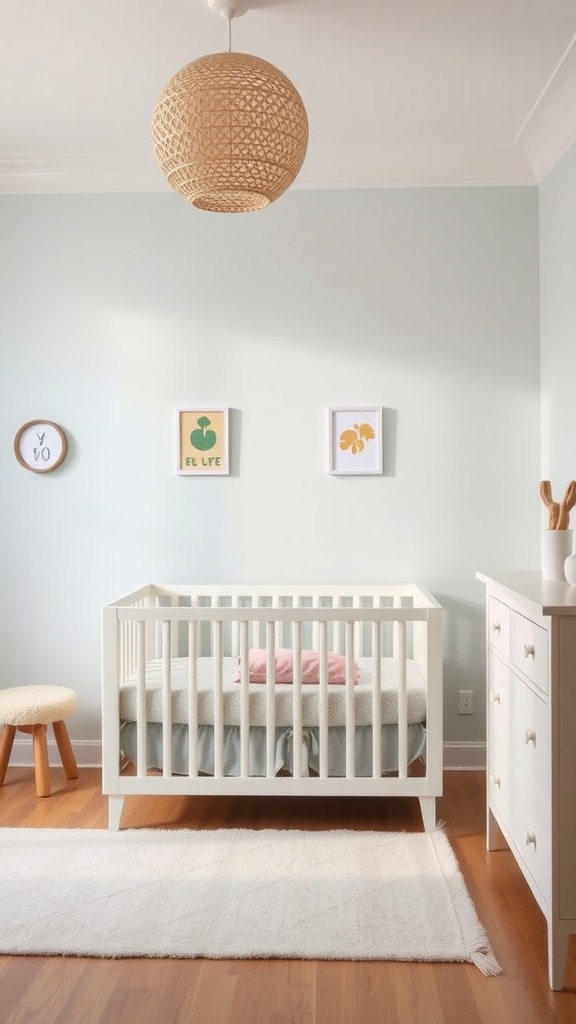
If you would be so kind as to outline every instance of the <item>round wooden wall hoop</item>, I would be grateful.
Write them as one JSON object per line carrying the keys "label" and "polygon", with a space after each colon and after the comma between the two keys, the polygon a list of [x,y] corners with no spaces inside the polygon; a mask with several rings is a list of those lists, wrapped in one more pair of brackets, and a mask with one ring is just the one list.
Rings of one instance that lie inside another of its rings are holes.
{"label": "round wooden wall hoop", "polygon": [[40,473],[45,473],[55,470],[64,460],[67,453],[67,439],[65,433],[57,423],[47,420],[36,419],[27,422],[20,427],[14,439],[14,453],[20,465],[33,472]]}

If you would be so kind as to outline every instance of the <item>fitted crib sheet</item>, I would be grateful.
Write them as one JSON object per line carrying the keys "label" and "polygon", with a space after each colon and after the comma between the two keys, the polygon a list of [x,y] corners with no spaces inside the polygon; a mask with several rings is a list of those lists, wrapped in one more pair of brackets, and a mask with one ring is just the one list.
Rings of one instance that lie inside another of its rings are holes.
{"label": "fitted crib sheet", "polygon": [[[188,720],[188,684],[189,662],[186,657],[171,659],[171,715],[173,724],[186,724]],[[372,726],[372,698],[373,658],[361,657],[356,660],[360,670],[359,682],[354,686],[355,726]],[[381,724],[396,724],[398,715],[398,663],[395,658],[381,658]],[[240,726],[241,686],[233,678],[237,670],[237,658],[226,656],[223,660],[223,719],[226,726]],[[414,659],[407,659],[407,716],[409,725],[426,721],[426,682]],[[198,658],[198,725],[214,725],[214,658]],[[161,723],[163,719],[163,702],[162,685],[164,668],[162,658],[148,661],[146,668],[146,720],[150,723]],[[290,727],[293,720],[293,685],[288,683],[275,683],[275,723],[277,727]],[[328,684],[328,723],[329,727],[346,726],[346,689],[344,685]],[[319,684],[303,684],[301,698],[303,727],[317,726],[319,721]],[[266,685],[250,683],[249,688],[249,719],[251,727],[266,726]],[[134,675],[123,682],[120,689],[120,718],[122,722],[136,722],[137,689]]]}

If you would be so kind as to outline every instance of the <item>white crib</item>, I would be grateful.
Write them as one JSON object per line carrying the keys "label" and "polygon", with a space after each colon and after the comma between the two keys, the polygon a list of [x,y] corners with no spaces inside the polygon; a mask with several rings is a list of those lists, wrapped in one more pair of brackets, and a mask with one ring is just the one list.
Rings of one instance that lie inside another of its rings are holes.
{"label": "white crib", "polygon": [[[418,796],[426,830],[436,827],[436,799],[442,791],[442,608],[429,592],[417,585],[274,586],[269,585],[149,585],[103,608],[102,736],[103,758],[103,793],[109,797],[109,829],[119,829],[126,794],[207,794],[333,796]],[[289,649],[293,655],[293,676],[288,683],[276,681],[276,656]],[[265,661],[265,682],[250,681],[250,658],[257,651]],[[314,654],[319,676],[313,683],[302,680],[302,663]],[[343,680],[333,683],[330,666],[334,658],[343,665]],[[410,774],[410,764],[418,758],[424,764],[424,774]],[[129,772],[121,767],[128,757],[133,766]]]}

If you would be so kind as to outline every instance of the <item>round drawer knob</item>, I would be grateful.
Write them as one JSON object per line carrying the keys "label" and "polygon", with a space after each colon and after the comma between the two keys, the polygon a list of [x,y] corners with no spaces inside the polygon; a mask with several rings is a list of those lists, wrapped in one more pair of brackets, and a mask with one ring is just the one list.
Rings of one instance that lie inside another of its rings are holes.
{"label": "round drawer knob", "polygon": [[492,631],[496,633],[500,633],[501,631],[501,624],[498,622],[492,622]]}
{"label": "round drawer knob", "polygon": [[491,773],[490,777],[492,785],[499,787],[500,787],[501,783],[501,780],[499,775]]}
{"label": "round drawer knob", "polygon": [[491,699],[494,704],[500,704],[501,702],[501,696],[499,692],[493,692],[491,695]]}
{"label": "round drawer knob", "polygon": [[534,645],[524,644],[524,657],[526,658],[530,657],[534,658],[535,654],[535,649]]}
{"label": "round drawer knob", "polygon": [[536,849],[536,836],[534,832],[527,831],[525,834],[525,839],[526,845],[533,845]]}
{"label": "round drawer knob", "polygon": [[526,729],[524,733],[525,743],[528,744],[532,741],[536,746],[536,732],[531,729]]}

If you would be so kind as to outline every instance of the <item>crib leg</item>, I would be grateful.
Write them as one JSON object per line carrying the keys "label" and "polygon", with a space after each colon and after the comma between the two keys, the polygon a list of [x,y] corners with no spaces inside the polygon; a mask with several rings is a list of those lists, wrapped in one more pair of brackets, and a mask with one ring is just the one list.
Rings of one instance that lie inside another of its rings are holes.
{"label": "crib leg", "polygon": [[426,832],[434,831],[436,828],[436,797],[420,797],[419,799],[424,828]]}
{"label": "crib leg", "polygon": [[120,828],[120,824],[124,802],[124,795],[110,795],[108,798],[108,829],[111,831],[118,831]]}

